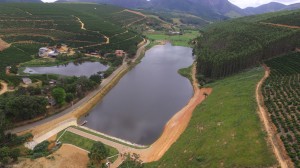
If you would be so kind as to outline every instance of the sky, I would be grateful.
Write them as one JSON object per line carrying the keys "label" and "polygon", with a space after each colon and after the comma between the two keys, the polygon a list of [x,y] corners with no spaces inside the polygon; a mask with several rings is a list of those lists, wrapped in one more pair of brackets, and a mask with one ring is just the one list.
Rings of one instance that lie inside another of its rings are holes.
{"label": "sky", "polygon": [[[251,7],[256,7],[261,5],[266,4],[273,1],[273,2],[277,2],[285,4],[287,4],[300,3],[300,0],[228,0],[232,3],[242,8]],[[41,1],[48,2],[53,2],[56,0],[43,0]]]}
{"label": "sky", "polygon": [[232,3],[240,7],[241,8],[251,7],[255,7],[265,4],[272,2],[277,2],[282,3],[287,5],[290,4],[296,3],[300,3],[300,0],[228,0]]}

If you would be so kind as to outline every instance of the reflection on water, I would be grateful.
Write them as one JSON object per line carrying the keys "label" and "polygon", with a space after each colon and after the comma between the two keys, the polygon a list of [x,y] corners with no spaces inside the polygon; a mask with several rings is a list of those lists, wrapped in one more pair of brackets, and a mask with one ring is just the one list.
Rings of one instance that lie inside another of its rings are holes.
{"label": "reflection on water", "polygon": [[25,67],[27,68],[23,71],[26,73],[33,74],[57,74],[67,76],[77,76],[77,77],[81,76],[85,76],[89,77],[94,74],[95,74],[100,71],[105,71],[110,67],[97,62],[75,62],[77,63],[72,62],[64,65],[55,66],[47,67]]}
{"label": "reflection on water", "polygon": [[159,137],[163,130],[164,126],[171,117],[188,103],[193,94],[193,89],[188,79],[181,76],[177,73],[178,69],[188,67],[193,63],[192,48],[173,46],[168,44],[163,46],[157,46],[147,51],[145,56],[142,60],[142,62],[124,76],[116,86],[105,96],[103,100],[96,105],[94,109],[90,111],[89,115],[82,117],[80,123],[85,120],[88,121],[86,126],[112,136],[127,140],[131,142],[144,145],[148,145],[152,143]]}

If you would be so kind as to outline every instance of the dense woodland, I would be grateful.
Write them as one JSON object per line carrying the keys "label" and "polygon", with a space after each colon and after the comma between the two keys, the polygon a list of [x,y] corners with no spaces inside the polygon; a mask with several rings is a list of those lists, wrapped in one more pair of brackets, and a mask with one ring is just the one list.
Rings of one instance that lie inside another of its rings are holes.
{"label": "dense woodland", "polygon": [[[292,13],[288,11],[286,15],[280,13],[280,16],[268,15],[270,14],[243,18],[214,24],[209,26],[203,31],[202,36],[197,38],[195,42],[194,52],[197,56],[198,65],[197,70],[200,78],[203,77],[211,79],[215,79],[224,77],[238,72],[247,68],[253,67],[262,61],[279,55],[291,51],[300,46],[300,30],[283,27],[279,27],[262,23],[263,22],[268,22],[281,23],[279,21],[281,17],[285,20],[284,18],[300,18],[300,10]],[[297,23],[297,19],[291,19],[288,23],[294,25]],[[295,22],[294,24],[289,22]]]}

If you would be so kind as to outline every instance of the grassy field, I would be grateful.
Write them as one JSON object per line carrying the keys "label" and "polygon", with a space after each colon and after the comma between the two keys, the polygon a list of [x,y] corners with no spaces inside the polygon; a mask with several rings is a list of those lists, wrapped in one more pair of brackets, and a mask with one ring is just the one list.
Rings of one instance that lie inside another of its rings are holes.
{"label": "grassy field", "polygon": [[190,122],[188,127],[178,140],[163,157],[157,162],[146,164],[146,167],[178,167],[213,168],[226,167],[230,168],[237,167],[245,167],[249,168],[268,167],[277,164],[275,158],[265,140],[267,135],[262,129],[262,125],[258,116],[257,109],[257,105],[255,99],[255,87],[258,81],[262,78],[263,74],[262,68],[256,68],[216,82],[211,84],[213,91],[206,101],[197,107]]}
{"label": "grassy field", "polygon": [[[79,147],[88,151],[90,151],[92,147],[92,146],[95,141],[82,137],[73,133],[67,131],[60,139],[59,141],[61,141],[63,143],[71,144]],[[110,154],[108,155],[112,156],[118,154],[118,151],[114,148],[106,145],[104,146],[110,150]],[[58,138],[62,133],[61,131],[58,135]]]}
{"label": "grassy field", "polygon": [[189,67],[180,69],[178,71],[179,74],[187,78],[192,82],[192,74],[191,76],[192,72],[192,66]]}
{"label": "grassy field", "polygon": [[178,46],[190,46],[189,43],[192,39],[195,39],[198,35],[199,37],[199,32],[194,30],[186,30],[183,35],[175,35],[169,36],[171,35],[167,35],[163,32],[148,33],[146,34],[147,38],[148,38],[153,42],[157,40],[163,40],[170,41],[173,45]]}
{"label": "grassy field", "polygon": [[110,138],[106,136],[101,135],[91,131],[78,127],[73,127],[81,131],[88,133],[92,135],[98,136],[98,137],[106,139],[120,144],[133,148],[138,149],[142,149],[147,148],[146,146],[144,147],[132,146],[134,145],[127,144],[120,141],[118,141],[114,139]]}

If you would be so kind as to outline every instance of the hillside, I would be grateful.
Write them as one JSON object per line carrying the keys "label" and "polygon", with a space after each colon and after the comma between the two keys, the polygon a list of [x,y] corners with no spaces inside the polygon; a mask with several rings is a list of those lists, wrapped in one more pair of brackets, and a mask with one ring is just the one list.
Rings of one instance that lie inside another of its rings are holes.
{"label": "hillside", "polygon": [[116,5],[129,8],[139,8],[164,11],[177,11],[189,13],[209,19],[216,20],[224,19],[230,17],[238,17],[244,15],[244,11],[236,6],[232,4],[227,0],[184,0],[153,0],[149,1],[143,0],[59,0],[56,2],[86,2],[103,3]]}
{"label": "hillside", "polygon": [[[5,76],[5,67],[8,66],[16,67],[18,64],[35,59],[35,55],[37,54],[40,47],[50,46],[54,46],[58,44],[65,44],[76,51],[83,53],[95,53],[103,55],[107,53],[113,53],[119,49],[126,51],[130,56],[134,55],[137,49],[137,45],[144,39],[137,33],[132,31],[131,27],[142,27],[135,24],[137,20],[143,21],[145,19],[143,16],[127,11],[123,8],[107,5],[83,4],[44,4],[40,3],[30,4],[16,4],[2,4],[0,7],[0,38],[11,46],[0,53],[0,78],[5,80],[14,84],[18,84],[19,78],[12,76]],[[146,19],[147,23],[152,21]]]}
{"label": "hillside", "polygon": [[40,0],[0,0],[0,3],[13,3],[17,2],[28,3],[44,3]]}
{"label": "hillside", "polygon": [[194,51],[197,56],[199,78],[203,77],[211,79],[215,79],[225,77],[243,70],[257,65],[263,60],[291,51],[300,46],[300,29],[296,27],[290,27],[282,25],[274,25],[277,24],[286,24],[296,26],[299,22],[300,14],[300,10],[296,11],[292,11],[270,14],[242,18],[214,24],[207,27],[202,36],[197,39]]}
{"label": "hillside", "polygon": [[273,12],[281,11],[286,10],[292,10],[299,9],[300,7],[300,3],[298,3],[290,5],[285,5],[280,3],[274,2],[269,3],[258,7],[249,7],[244,9],[244,12],[248,15],[253,15],[266,13]]}

